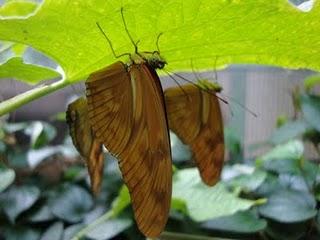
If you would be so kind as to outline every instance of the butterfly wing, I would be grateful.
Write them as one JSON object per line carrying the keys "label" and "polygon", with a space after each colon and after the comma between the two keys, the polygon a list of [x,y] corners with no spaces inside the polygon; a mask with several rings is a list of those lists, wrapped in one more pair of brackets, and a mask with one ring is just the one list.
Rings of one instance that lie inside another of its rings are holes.
{"label": "butterfly wing", "polygon": [[170,88],[165,91],[165,96],[169,122],[169,126],[172,131],[176,133],[183,142],[191,147],[194,157],[202,179],[208,185],[214,185],[219,179],[223,164],[224,158],[224,142],[222,117],[219,103],[217,98],[213,92],[201,91],[198,87],[191,85],[180,86],[184,89],[183,90],[179,88]]}
{"label": "butterfly wing", "polygon": [[133,95],[130,77],[125,65],[121,62],[117,62],[90,75],[86,83],[86,92],[88,101],[89,117],[93,130],[97,137],[111,153],[117,156],[120,155],[128,143],[131,133],[133,118]]}
{"label": "butterfly wing", "polygon": [[90,118],[95,132],[100,136],[107,149],[119,158],[119,166],[126,184],[129,190],[135,217],[139,229],[148,237],[158,236],[165,226],[169,213],[171,196],[172,172],[170,145],[166,119],[164,101],[159,79],[154,70],[150,69],[144,64],[133,64],[128,71],[116,63],[118,66],[111,65],[112,69],[106,69],[105,75],[92,75],[87,84]]}
{"label": "butterfly wing", "polygon": [[88,168],[93,193],[96,194],[100,191],[102,180],[103,175],[104,159],[102,149],[102,144],[95,138],[93,133],[89,122],[88,113],[87,102],[85,98],[80,98],[68,105],[68,108],[66,114],[67,123],[69,127],[69,131],[74,145],[82,157],[84,157]]}
{"label": "butterfly wing", "polygon": [[130,73],[135,83],[135,116],[134,129],[131,137],[132,145],[124,152],[124,157],[120,164],[121,171],[131,193],[131,197],[136,219],[140,230],[147,236],[152,237],[158,236],[164,228],[168,218],[170,207],[172,184],[172,168],[170,142],[169,138],[163,94],[159,78],[154,70],[144,64],[142,65],[133,65],[130,71]]}

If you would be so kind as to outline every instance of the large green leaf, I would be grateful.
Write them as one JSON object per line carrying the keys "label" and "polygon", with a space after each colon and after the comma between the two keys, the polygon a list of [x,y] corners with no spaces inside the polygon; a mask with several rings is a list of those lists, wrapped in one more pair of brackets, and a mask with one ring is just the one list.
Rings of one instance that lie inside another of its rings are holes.
{"label": "large green leaf", "polygon": [[219,183],[213,187],[209,187],[203,184],[196,168],[187,169],[178,171],[174,176],[173,189],[173,199],[178,199],[185,202],[188,214],[194,221],[204,221],[219,217],[233,214],[240,210],[246,210],[257,203],[254,201],[242,199],[227,191],[226,187],[221,183]]}
{"label": "large green leaf", "polygon": [[86,76],[93,71],[98,69],[115,61],[104,38],[95,25],[98,21],[111,40],[117,53],[133,52],[133,48],[124,29],[119,8],[124,7],[128,27],[135,40],[140,40],[140,49],[149,51],[156,50],[155,43],[158,34],[163,32],[160,42],[160,49],[173,70],[190,69],[190,59],[198,59],[195,63],[197,68],[212,68],[213,58],[219,56],[219,63],[241,62],[262,63],[274,64],[293,67],[305,67],[319,69],[319,56],[315,50],[318,46],[320,25],[318,19],[320,8],[318,3],[309,13],[303,13],[284,0],[271,1],[263,0],[229,1],[219,0],[208,2],[189,0],[185,1],[171,0],[163,2],[159,8],[159,2],[149,0],[143,1],[112,1],[97,0],[74,2],[59,0],[46,0],[39,11],[33,16],[26,19],[5,19],[0,22],[0,39],[19,42],[30,45],[52,57],[63,66],[68,80],[78,80]]}
{"label": "large green leaf", "polygon": [[[285,0],[254,0],[232,1],[219,0],[209,1],[185,0],[170,0],[161,2],[150,0],[141,1],[133,0],[117,1],[94,0],[84,1],[46,0],[35,14],[27,18],[19,18],[1,19],[0,24],[0,39],[29,45],[50,57],[60,64],[65,73],[65,80],[51,88],[45,90],[41,88],[41,94],[26,95],[19,99],[20,105],[63,87],[69,83],[86,78],[90,73],[116,61],[106,40],[96,26],[96,21],[100,24],[112,42],[114,49],[117,54],[133,52],[133,47],[124,28],[120,12],[121,6],[125,9],[124,13],[128,28],[136,42],[140,40],[139,47],[140,51],[151,51],[156,50],[156,40],[159,33],[163,33],[159,42],[161,53],[168,62],[168,70],[174,71],[181,70],[189,70],[191,66],[191,59],[196,69],[211,69],[217,56],[217,66],[229,63],[252,63],[269,64],[295,68],[301,67],[319,70],[320,57],[317,51],[320,44],[320,22],[318,21],[320,9],[319,2],[315,3],[313,9],[309,12],[302,12]],[[18,105],[8,107],[2,111],[10,111]]]}
{"label": "large green leaf", "polygon": [[37,6],[36,2],[23,0],[13,0],[9,1],[5,1],[7,2],[2,6],[0,6],[0,17],[3,18],[11,18],[17,16],[27,16],[32,13],[36,10],[38,5]]}

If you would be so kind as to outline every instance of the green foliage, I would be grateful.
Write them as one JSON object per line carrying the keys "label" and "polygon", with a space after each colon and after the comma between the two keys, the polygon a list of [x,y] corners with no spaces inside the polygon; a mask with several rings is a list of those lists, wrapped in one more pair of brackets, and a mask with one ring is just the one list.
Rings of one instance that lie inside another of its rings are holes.
{"label": "green foliage", "polygon": [[37,83],[45,79],[50,79],[58,77],[59,75],[58,73],[51,69],[38,66],[30,64],[25,64],[21,58],[17,57],[13,58],[12,58],[2,65],[1,64],[0,78],[13,78],[17,80],[23,81],[27,81],[29,83]]}
{"label": "green foliage", "polygon": [[318,131],[320,131],[320,98],[319,96],[309,95],[305,95],[301,97],[301,101],[302,111],[307,122],[314,128]]}
{"label": "green foliage", "polygon": [[14,223],[19,214],[20,214],[31,207],[36,201],[39,198],[40,192],[38,188],[34,186],[22,186],[20,187],[12,187],[7,191],[3,194],[0,196],[1,207],[9,219],[10,221]]}
{"label": "green foliage", "polygon": [[106,239],[110,239],[116,236],[125,230],[133,224],[132,220],[128,219],[112,219],[101,224],[94,228],[85,235],[91,239],[102,240]]}
{"label": "green foliage", "polygon": [[275,192],[269,196],[267,204],[264,205],[259,208],[259,211],[262,216],[272,219],[278,222],[286,223],[301,222],[312,218],[316,216],[317,212],[315,208],[316,203],[313,196],[303,191],[284,190],[286,191],[281,191]]}
{"label": "green foliage", "polygon": [[240,210],[246,210],[253,206],[256,203],[253,201],[241,199],[236,196],[228,191],[222,183],[219,183],[213,187],[209,187],[202,183],[198,170],[195,168],[191,168],[189,169],[181,170],[177,172],[174,176],[173,189],[173,199],[178,199],[184,201],[186,205],[188,214],[193,220],[198,221],[204,221],[215,218],[223,216],[230,215]]}
{"label": "green foliage", "polygon": [[220,217],[209,221],[203,224],[202,226],[207,229],[217,231],[221,231],[232,232],[236,233],[249,234],[256,233],[265,229],[267,224],[266,220],[261,219],[252,211],[241,211],[229,216]]}
{"label": "green foliage", "polygon": [[[212,59],[218,55],[220,64],[235,62],[268,63],[294,67],[306,67],[319,69],[317,62],[318,54],[313,54],[309,46],[316,48],[315,43],[318,37],[319,25],[315,18],[319,13],[319,7],[317,3],[310,13],[303,14],[285,1],[262,1],[258,2],[249,0],[241,2],[231,1],[218,1],[204,6],[199,2],[190,0],[183,3],[176,1],[167,1],[160,9],[157,2],[150,1],[138,2],[133,1],[121,2],[117,1],[107,2],[100,0],[73,3],[69,6],[66,1],[45,1],[41,7],[34,16],[24,19],[3,19],[0,25],[1,39],[20,42],[33,47],[54,58],[64,69],[68,80],[78,80],[114,61],[112,54],[100,32],[96,27],[96,21],[105,29],[113,43],[115,51],[121,53],[132,52],[133,48],[122,26],[120,8],[124,7],[129,29],[136,40],[141,40],[140,50],[155,50],[155,42],[157,35],[161,32],[165,33],[160,43],[161,50],[173,70],[190,69],[190,59],[198,59],[196,67],[200,69],[212,67]],[[287,52],[287,48],[292,46],[293,39],[299,39],[299,44],[294,51]],[[87,7],[95,5],[95,11],[88,12]],[[20,4],[16,8],[21,8],[20,3],[12,2],[9,6]],[[41,27],[46,23],[46,31]],[[230,27],[237,23],[238,28]],[[293,27],[300,31],[292,31]],[[272,45],[277,46],[276,52]],[[3,12],[9,11],[3,8]],[[210,59],[208,52],[212,54]]]}
{"label": "green foliage", "polygon": [[4,190],[13,182],[15,177],[15,173],[12,169],[0,168],[0,180],[1,178],[0,185],[0,193]]}

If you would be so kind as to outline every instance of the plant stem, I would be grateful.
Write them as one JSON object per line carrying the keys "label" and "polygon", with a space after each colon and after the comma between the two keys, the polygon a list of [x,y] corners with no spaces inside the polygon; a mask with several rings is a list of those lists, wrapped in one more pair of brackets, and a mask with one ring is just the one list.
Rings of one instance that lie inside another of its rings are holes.
{"label": "plant stem", "polygon": [[71,84],[70,82],[63,80],[59,80],[59,81],[49,84],[42,85],[40,86],[18,95],[14,97],[4,101],[0,103],[0,116],[1,116],[10,112],[34,100],[53,92],[66,86]]}
{"label": "plant stem", "polygon": [[85,227],[76,234],[71,240],[79,240],[98,225],[110,219],[114,216],[114,212],[111,210],[110,210],[104,214],[100,217],[98,218],[93,222]]}

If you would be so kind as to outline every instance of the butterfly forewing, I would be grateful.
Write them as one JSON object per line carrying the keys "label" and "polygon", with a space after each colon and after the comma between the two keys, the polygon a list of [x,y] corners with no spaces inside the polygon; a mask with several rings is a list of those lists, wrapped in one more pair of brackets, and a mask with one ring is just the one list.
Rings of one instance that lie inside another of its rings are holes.
{"label": "butterfly forewing", "polygon": [[[159,79],[155,71],[144,63],[140,64],[133,64],[127,69],[118,64],[111,69],[105,69],[107,77],[91,75],[87,83],[89,114],[94,130],[109,151],[117,156],[119,160],[119,165],[125,182],[129,190],[135,217],[139,229],[148,237],[158,236],[165,226],[170,208],[172,172],[170,146],[163,95]],[[110,71],[115,71],[111,75]]]}
{"label": "butterfly forewing", "polygon": [[95,133],[98,138],[105,146],[110,151],[115,155],[119,155],[124,149],[128,143],[131,133],[133,117],[133,97],[130,77],[125,65],[121,62],[117,62],[101,70],[90,75],[90,76],[86,82],[89,114],[90,122]]}
{"label": "butterfly forewing", "polygon": [[186,144],[190,146],[202,179],[207,185],[214,185],[219,179],[223,165],[224,157],[224,141],[222,117],[219,103],[214,91],[209,93],[193,85],[180,86],[184,89],[177,88],[170,88],[165,91],[165,97],[170,129],[177,134],[180,139]]}
{"label": "butterfly forewing", "polygon": [[68,108],[66,114],[67,123],[69,127],[70,135],[72,139],[74,145],[79,152],[82,157],[84,157],[88,168],[93,193],[97,194],[100,190],[103,175],[104,159],[102,149],[102,144],[95,138],[93,133],[89,122],[88,113],[87,102],[85,98],[80,98],[68,105]]}

